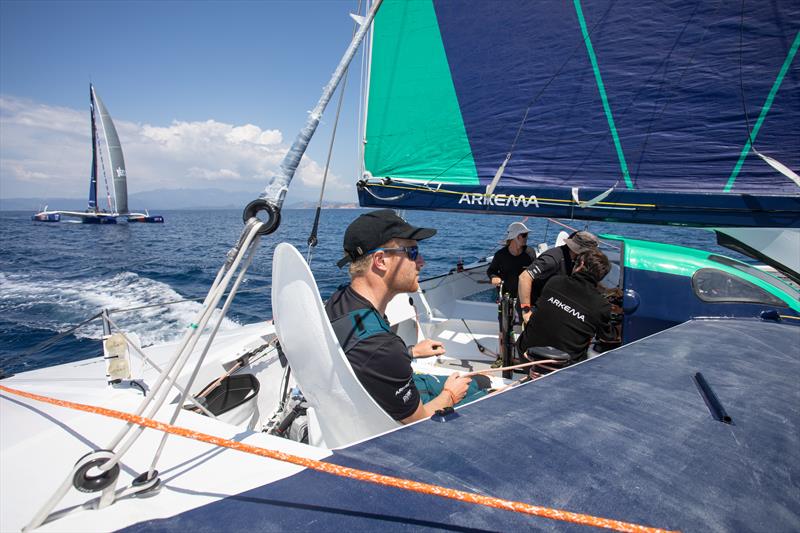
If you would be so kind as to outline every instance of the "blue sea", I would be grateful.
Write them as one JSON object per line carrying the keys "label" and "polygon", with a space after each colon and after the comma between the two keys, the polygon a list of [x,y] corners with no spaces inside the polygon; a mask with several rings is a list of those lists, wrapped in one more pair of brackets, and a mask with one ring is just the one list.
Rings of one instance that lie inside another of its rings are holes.
{"label": "blue sea", "polygon": [[[0,212],[0,368],[8,374],[101,355],[102,327],[97,319],[41,350],[39,346],[104,309],[119,310],[204,297],[231,247],[235,244],[243,228],[241,210],[183,211],[164,211],[165,224],[84,225],[77,223],[32,223],[29,212]],[[460,259],[467,263],[494,253],[507,226],[519,217],[408,211],[403,214],[411,224],[437,228],[438,234],[421,245],[425,262],[422,278],[449,272]],[[315,210],[284,210],[279,231],[262,239],[255,259],[223,325],[222,330],[270,318],[271,255],[276,242],[291,242],[305,255]],[[127,331],[135,332],[146,345],[178,339],[201,307],[198,301],[183,302],[112,314],[112,319]],[[343,230],[363,210],[329,209],[322,212],[318,243],[310,262],[324,299],[348,278],[334,264],[341,256]],[[699,229],[574,222],[574,227],[600,233],[610,233],[696,247],[731,256],[735,253],[716,247],[714,233]],[[544,219],[529,219],[525,222],[532,231],[529,243],[552,242],[562,228]]]}

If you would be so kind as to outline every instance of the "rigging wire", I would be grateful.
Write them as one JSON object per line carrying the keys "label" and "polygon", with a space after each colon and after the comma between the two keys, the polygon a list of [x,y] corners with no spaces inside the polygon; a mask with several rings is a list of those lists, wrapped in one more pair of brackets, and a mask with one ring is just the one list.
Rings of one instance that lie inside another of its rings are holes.
{"label": "rigging wire", "polygon": [[[502,166],[508,162],[521,134],[528,117],[531,108],[537,103],[551,83],[560,75],[562,71],[570,61],[575,53],[580,47],[585,46],[585,39],[581,38],[571,52],[551,77],[547,81],[541,89],[531,99],[527,105],[522,120]],[[473,153],[468,151],[449,166],[438,174],[430,178],[422,183],[426,186],[439,178],[470,155]],[[610,12],[616,2],[615,0],[608,7],[606,11],[603,15],[587,34],[587,38],[591,36],[596,29],[600,26]]]}
{"label": "rigging wire", "polygon": [[[360,79],[359,83],[360,95],[358,99],[358,120],[356,136],[356,161],[358,161],[358,176],[363,178],[365,171],[365,164],[366,128],[366,116],[368,105],[367,101],[369,77],[368,66],[371,60],[371,34],[365,35],[364,45],[362,49]],[[369,10],[365,7],[365,12]]]}
{"label": "rigging wire", "polygon": [[[45,350],[65,337],[73,333],[80,328],[102,317],[103,312],[101,311],[64,331],[56,334],[33,347],[19,356],[20,359],[24,359],[30,356]],[[193,302],[204,300],[206,296],[201,297],[188,298],[138,306],[124,308],[108,309],[104,311],[109,315],[136,311],[153,308],[166,307],[180,303]],[[236,294],[255,293],[267,293],[270,287],[265,286],[257,288],[241,290],[237,290]],[[318,283],[334,282],[341,283],[341,277],[330,277],[328,278],[317,278]],[[231,293],[225,293],[225,297]]]}
{"label": "rigging wire", "polygon": [[[203,308],[198,314],[196,323],[191,324],[171,359],[154,384],[152,393],[137,407],[136,416],[144,414],[145,409],[150,405],[149,417],[155,414],[167,399],[168,390],[162,386],[171,373],[180,374],[199,340],[201,334],[221,299],[225,288],[229,285],[235,271],[251,246],[257,240],[256,236],[262,225],[258,219],[253,218],[247,225],[237,245],[228,253],[228,257],[216,277],[204,302]],[[103,472],[108,471],[116,465],[142,433],[142,428],[134,428],[132,424],[127,424],[114,438],[105,449],[114,450],[122,443],[113,458],[98,468]],[[215,337],[213,333],[207,337],[207,344],[212,343]],[[235,291],[231,290],[226,303],[231,299]],[[122,444],[126,436],[130,437]],[[220,320],[224,317],[222,312]]]}
{"label": "rigging wire", "polygon": [[[547,218],[548,223],[551,222],[555,224],[559,225],[574,232],[580,231],[569,225],[552,218]],[[610,243],[604,240],[598,239],[600,243],[620,251],[621,247]],[[584,228],[585,231],[588,231],[588,223]]]}
{"label": "rigging wire", "polygon": [[[692,21],[700,6],[701,2],[697,2],[694,10],[679,34],[669,52],[662,63],[651,75],[639,91],[635,95],[632,102],[622,113],[623,116],[631,106],[641,92],[660,69],[663,64],[664,68],[664,78],[667,74],[666,67],[667,62],[675,51],[682,38],[684,33]],[[639,172],[649,140],[651,136],[653,124],[659,120],[664,113],[671,102],[671,100],[667,97],[660,111],[649,121],[648,126],[639,155],[635,172],[632,178],[635,188],[637,181]],[[663,94],[664,86],[666,83],[667,87],[680,85],[684,77],[694,62],[695,57],[699,51],[710,29],[711,23],[704,28],[703,33],[698,43],[695,47],[685,67],[681,70],[680,75],[676,81],[667,80],[662,82],[660,89]],[[714,12],[709,19],[714,21],[718,12],[723,4],[723,0],[720,0]]]}
{"label": "rigging wire", "polygon": [[21,355],[20,359],[24,359],[47,348],[48,348],[63,338],[67,336],[83,326],[101,317],[103,313],[99,312],[91,317],[61,333],[49,338],[30,349]]}
{"label": "rigging wire", "polygon": [[[243,264],[223,306],[220,314],[198,359],[191,374],[179,401],[175,407],[169,423],[174,424],[189,397],[189,393],[199,373],[201,367],[211,347],[212,342],[234,298],[238,288],[245,276],[247,271],[255,256],[260,238],[259,234],[254,234],[252,241],[242,251],[249,252]],[[169,435],[164,434],[152,461],[146,479],[152,479],[156,473],[156,468]],[[178,370],[178,375],[182,370],[182,366]]]}
{"label": "rigging wire", "polygon": [[[306,260],[310,267],[314,248],[317,246],[318,242],[317,236],[321,212],[328,175],[341,111],[345,93],[349,71],[349,64],[345,71],[340,88],[339,98],[326,160],[318,203],[316,209],[312,229],[307,241],[308,247]],[[355,21],[351,39],[355,37],[360,25]],[[359,0],[357,11],[359,14],[361,10],[361,0]]]}

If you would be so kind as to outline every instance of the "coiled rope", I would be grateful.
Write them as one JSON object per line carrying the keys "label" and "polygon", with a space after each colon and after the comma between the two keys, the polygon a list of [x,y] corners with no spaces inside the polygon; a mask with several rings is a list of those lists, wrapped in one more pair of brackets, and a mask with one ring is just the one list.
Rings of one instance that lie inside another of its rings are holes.
{"label": "coiled rope", "polygon": [[425,494],[433,495],[454,500],[561,521],[625,532],[663,532],[670,531],[616,520],[481,495],[473,493],[356,469],[315,460],[247,444],[203,433],[161,422],[148,418],[110,409],[42,396],[0,385],[0,391],[53,405],[101,415],[125,421],[129,423],[175,435],[276,460],[293,464],[324,473]]}

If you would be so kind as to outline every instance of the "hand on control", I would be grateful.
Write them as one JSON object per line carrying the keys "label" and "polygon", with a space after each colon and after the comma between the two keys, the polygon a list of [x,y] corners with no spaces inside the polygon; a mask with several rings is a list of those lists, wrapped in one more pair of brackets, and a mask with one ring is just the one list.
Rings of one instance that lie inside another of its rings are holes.
{"label": "hand on control", "polygon": [[446,351],[443,344],[429,339],[425,339],[412,347],[412,353],[413,357],[426,357],[442,355],[446,353]]}
{"label": "hand on control", "polygon": [[460,402],[465,397],[468,387],[472,380],[472,378],[460,375],[459,373],[453,373],[448,378],[445,383],[443,390],[449,391],[455,403]]}

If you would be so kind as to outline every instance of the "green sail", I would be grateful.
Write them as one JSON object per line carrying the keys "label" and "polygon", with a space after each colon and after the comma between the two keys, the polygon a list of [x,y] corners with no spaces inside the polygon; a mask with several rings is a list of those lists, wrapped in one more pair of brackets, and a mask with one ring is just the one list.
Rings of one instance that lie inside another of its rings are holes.
{"label": "green sail", "polygon": [[373,176],[420,180],[434,179],[440,183],[477,185],[479,181],[441,37],[434,7],[430,0],[407,2],[396,0],[385,0],[375,21],[371,59],[366,131],[365,167]]}

